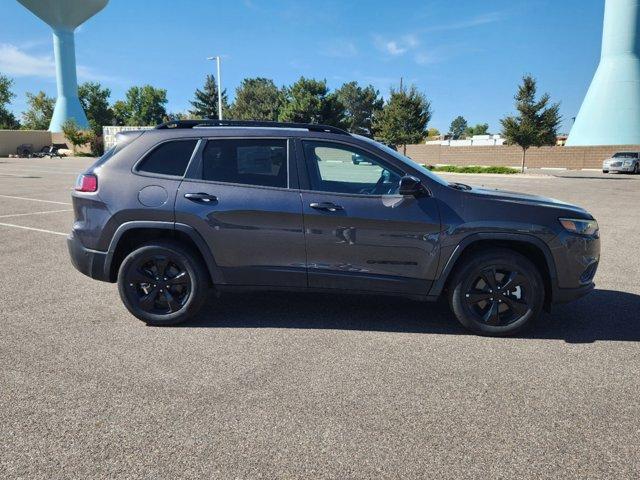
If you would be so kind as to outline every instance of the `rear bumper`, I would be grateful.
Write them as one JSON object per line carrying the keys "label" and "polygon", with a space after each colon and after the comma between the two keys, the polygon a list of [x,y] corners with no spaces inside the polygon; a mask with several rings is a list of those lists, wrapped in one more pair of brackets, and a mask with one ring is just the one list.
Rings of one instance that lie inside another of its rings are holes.
{"label": "rear bumper", "polygon": [[94,279],[109,282],[108,274],[104,271],[107,257],[107,252],[98,251],[85,248],[72,232],[67,238],[67,244],[72,264],[78,271]]}

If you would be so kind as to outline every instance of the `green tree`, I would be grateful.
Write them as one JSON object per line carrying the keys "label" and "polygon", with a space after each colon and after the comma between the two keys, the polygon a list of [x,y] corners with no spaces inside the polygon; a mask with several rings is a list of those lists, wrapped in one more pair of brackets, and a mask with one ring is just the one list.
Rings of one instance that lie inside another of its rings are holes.
{"label": "green tree", "polygon": [[550,96],[546,93],[536,100],[537,85],[535,79],[528,75],[523,77],[523,83],[518,87],[518,91],[515,96],[515,104],[519,114],[515,116],[509,116],[501,120],[502,128],[502,133],[508,145],[519,145],[522,149],[522,160],[521,171],[525,172],[526,153],[529,148],[556,144],[557,130],[562,119],[559,113],[560,103],[550,104]]}
{"label": "green tree", "polygon": [[457,116],[451,123],[450,127],[449,132],[451,136],[454,140],[460,139],[463,135],[467,129],[468,125],[466,119],[461,116]]}
{"label": "green tree", "polygon": [[92,142],[96,135],[92,130],[84,131],[80,130],[75,120],[71,118],[64,122],[62,126],[62,130],[65,136],[72,145],[74,154],[76,154],[77,148]]}
{"label": "green tree", "polygon": [[284,94],[274,83],[271,79],[259,77],[244,79],[241,84],[236,90],[234,103],[230,108],[230,117],[239,120],[250,120],[277,121],[281,109],[284,102]]}
{"label": "green tree", "polygon": [[429,128],[427,131],[427,137],[430,138],[435,138],[440,136],[441,134],[441,132],[436,128]]}
{"label": "green tree", "polygon": [[482,124],[477,124],[474,126],[470,126],[466,129],[465,134],[465,136],[470,137],[474,136],[475,135],[484,135],[488,134],[489,127],[490,126],[486,123]]}
{"label": "green tree", "polygon": [[109,105],[109,99],[111,92],[109,88],[104,88],[97,82],[85,82],[78,87],[78,95],[88,120],[91,129],[96,136],[102,136],[102,126],[113,124],[113,112]]}
{"label": "green tree", "polygon": [[373,127],[377,138],[388,144],[396,146],[403,145],[403,153],[406,153],[406,145],[410,143],[419,143],[426,135],[426,130],[432,114],[431,105],[424,94],[420,92],[412,85],[409,89],[401,88],[397,90],[391,89],[389,98],[382,110],[375,118]]}
{"label": "green tree", "polygon": [[12,92],[13,80],[6,76],[0,74],[0,129],[16,129],[21,126],[13,114],[13,113],[8,110],[7,106],[16,95]]}
{"label": "green tree", "polygon": [[42,90],[38,94],[26,93],[28,108],[28,110],[22,114],[22,128],[36,130],[47,130],[49,126],[54,109],[55,101],[52,97],[48,97]]}
{"label": "green tree", "polygon": [[141,87],[133,86],[126,93],[125,100],[120,100],[115,102],[112,108],[116,125],[143,126],[149,126],[161,123],[167,114],[165,106],[167,102],[166,90],[154,87],[150,85],[145,85]]}
{"label": "green tree", "polygon": [[334,93],[341,104],[345,107],[345,121],[346,127],[350,132],[371,137],[373,134],[372,128],[374,116],[379,113],[383,106],[384,100],[379,96],[379,91],[370,85],[363,88],[359,86],[357,82],[353,81],[342,85],[343,86]]}
{"label": "green tree", "polygon": [[344,122],[344,107],[335,94],[330,94],[325,80],[318,80],[301,77],[297,82],[285,89],[285,104],[280,113],[279,120],[286,122],[297,122],[326,124],[338,127],[342,127]]}
{"label": "green tree", "polygon": [[[204,85],[202,90],[196,89],[194,96],[194,100],[190,101],[193,108],[189,113],[196,118],[218,119],[218,91],[216,81],[213,75],[208,74],[206,76]],[[224,112],[228,109],[226,89],[222,91],[222,100],[223,118],[224,116]]]}

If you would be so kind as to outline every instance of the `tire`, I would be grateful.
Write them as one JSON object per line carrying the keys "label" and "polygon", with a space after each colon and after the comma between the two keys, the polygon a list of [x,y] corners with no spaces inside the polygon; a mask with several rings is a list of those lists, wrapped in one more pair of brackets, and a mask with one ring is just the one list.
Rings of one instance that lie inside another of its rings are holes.
{"label": "tire", "polygon": [[[518,333],[536,321],[542,312],[544,301],[544,283],[538,270],[531,261],[517,252],[507,249],[492,249],[479,252],[464,259],[462,264],[457,266],[448,289],[450,307],[457,319],[465,328],[480,335],[499,336],[508,336]],[[504,286],[508,289],[505,294]]]}
{"label": "tire", "polygon": [[172,241],[158,241],[141,246],[132,252],[123,260],[118,273],[118,289],[122,301],[130,313],[149,325],[158,326],[174,325],[187,321],[198,313],[208,296],[209,288],[208,274],[196,255],[179,243]]}
{"label": "tire", "polygon": [[635,174],[636,174],[640,173],[640,166],[637,162],[634,167],[634,169],[632,173]]}
{"label": "tire", "polygon": [[608,172],[610,171],[606,170],[601,171],[605,174],[610,173]]}

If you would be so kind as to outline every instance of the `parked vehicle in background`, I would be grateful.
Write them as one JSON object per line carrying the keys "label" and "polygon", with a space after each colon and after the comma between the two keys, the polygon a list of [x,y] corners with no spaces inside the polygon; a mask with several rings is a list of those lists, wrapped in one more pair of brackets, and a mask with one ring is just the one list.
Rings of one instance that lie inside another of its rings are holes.
{"label": "parked vehicle in background", "polygon": [[640,152],[619,152],[614,154],[611,158],[605,160],[602,167],[603,173],[615,172],[622,173],[631,173],[636,174],[640,173]]}
{"label": "parked vehicle in background", "polygon": [[582,208],[547,198],[450,183],[392,149],[367,138],[323,125],[205,120],[167,122],[152,130],[121,133],[117,144],[78,178],[73,198],[75,220],[68,244],[72,262],[79,271],[98,280],[117,282],[121,298],[130,313],[151,325],[172,325],[193,318],[213,291],[287,290],[403,296],[433,302],[444,295],[461,324],[479,334],[508,335],[522,330],[553,304],[573,300],[591,292],[601,252],[597,221]]}

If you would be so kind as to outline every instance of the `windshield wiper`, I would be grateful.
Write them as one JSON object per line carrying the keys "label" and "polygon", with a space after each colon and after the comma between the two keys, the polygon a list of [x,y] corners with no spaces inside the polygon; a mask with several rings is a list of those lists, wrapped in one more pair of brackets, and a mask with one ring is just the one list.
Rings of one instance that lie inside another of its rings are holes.
{"label": "windshield wiper", "polygon": [[451,187],[460,190],[465,191],[470,190],[473,188],[468,185],[462,183],[454,182],[450,182],[449,185]]}

